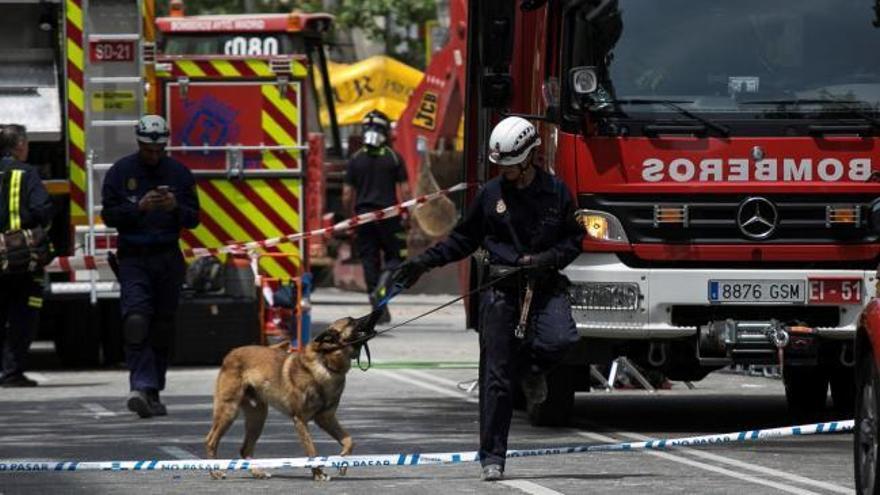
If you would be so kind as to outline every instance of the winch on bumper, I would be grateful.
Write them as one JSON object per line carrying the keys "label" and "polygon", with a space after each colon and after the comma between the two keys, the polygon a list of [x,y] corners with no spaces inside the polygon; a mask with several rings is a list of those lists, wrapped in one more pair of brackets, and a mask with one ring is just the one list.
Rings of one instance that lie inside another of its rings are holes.
{"label": "winch on bumper", "polygon": [[653,269],[628,267],[613,253],[589,253],[581,256],[564,271],[573,284],[570,289],[574,319],[581,336],[588,339],[647,341],[696,338],[702,359],[722,358],[727,361],[769,362],[776,359],[774,351],[785,334],[791,342],[786,342],[787,353],[814,353],[810,349],[816,339],[846,340],[854,338],[859,310],[875,293],[875,272],[860,270],[752,269]]}

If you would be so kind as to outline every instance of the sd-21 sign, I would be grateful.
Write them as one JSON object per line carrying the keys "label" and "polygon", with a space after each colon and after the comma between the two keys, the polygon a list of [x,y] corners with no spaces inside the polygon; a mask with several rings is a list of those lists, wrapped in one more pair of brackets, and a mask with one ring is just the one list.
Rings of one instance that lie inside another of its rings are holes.
{"label": "sd-21 sign", "polygon": [[279,42],[277,38],[271,37],[247,37],[239,36],[227,40],[224,44],[224,54],[232,56],[271,56],[278,55],[279,49]]}
{"label": "sd-21 sign", "polygon": [[135,54],[136,50],[135,41],[127,40],[92,40],[89,45],[89,54],[90,62],[94,63],[107,62],[131,62],[135,60]]}

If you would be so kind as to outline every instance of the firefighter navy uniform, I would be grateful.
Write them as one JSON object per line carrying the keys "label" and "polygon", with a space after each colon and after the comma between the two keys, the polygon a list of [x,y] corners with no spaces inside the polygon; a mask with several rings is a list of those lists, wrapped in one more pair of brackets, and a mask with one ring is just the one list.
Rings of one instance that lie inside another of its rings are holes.
{"label": "firefighter navy uniform", "polygon": [[[364,118],[365,146],[348,162],[344,182],[346,187],[354,190],[354,210],[356,214],[366,213],[392,206],[398,202],[397,185],[407,186],[407,174],[403,159],[384,142],[388,132],[388,118],[380,112],[372,111]],[[355,249],[362,263],[366,287],[374,309],[382,298],[380,289],[383,270],[389,274],[401,264],[403,256],[405,234],[399,218],[394,217],[358,226],[355,242]],[[378,323],[387,323],[390,319],[387,306],[383,306],[383,314]]]}
{"label": "firefighter navy uniform", "polygon": [[[24,376],[25,362],[43,301],[43,273],[31,272],[0,275],[0,336],[2,340],[2,371],[0,386],[32,386],[37,384]],[[7,231],[30,229],[40,226],[47,230],[51,223],[54,209],[51,199],[38,174],[31,166],[7,156],[0,159],[0,230]]]}
{"label": "firefighter navy uniform", "polygon": [[[185,271],[185,263],[178,244],[180,229],[195,228],[199,223],[199,206],[193,175],[184,165],[170,157],[162,156],[157,164],[146,165],[138,152],[117,161],[107,173],[102,189],[103,207],[102,215],[107,225],[116,228],[119,233],[117,255],[125,355],[130,374],[130,390],[146,393],[153,401],[158,402],[158,392],[164,389],[166,373],[175,324],[175,318],[181,286]],[[137,207],[143,196],[165,185],[174,195],[177,203],[172,211],[158,210],[142,211]]]}
{"label": "firefighter navy uniform", "polygon": [[[498,466],[503,470],[513,406],[513,387],[519,383],[518,379],[528,373],[545,373],[562,359],[563,355],[578,338],[567,293],[568,280],[558,272],[580,254],[583,233],[574,216],[574,204],[568,188],[556,177],[535,168],[535,177],[529,185],[521,189],[501,177],[496,177],[485,184],[462,220],[447,238],[403,265],[395,278],[410,286],[414,280],[406,276],[407,271],[418,276],[426,270],[465,258],[482,246],[487,252],[491,275],[500,280],[480,294],[480,458],[483,466]],[[514,333],[520,318],[525,285],[532,282],[534,296],[529,304],[527,329],[523,338],[518,338]],[[503,276],[517,266],[522,267],[512,275]],[[524,267],[523,259],[531,261]]]}

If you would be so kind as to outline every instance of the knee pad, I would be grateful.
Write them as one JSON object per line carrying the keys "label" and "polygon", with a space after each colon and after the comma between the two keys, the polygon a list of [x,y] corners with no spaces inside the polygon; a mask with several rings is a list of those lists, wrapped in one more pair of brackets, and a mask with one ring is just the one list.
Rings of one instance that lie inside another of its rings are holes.
{"label": "knee pad", "polygon": [[174,316],[166,317],[155,317],[152,322],[151,345],[156,348],[166,349],[170,347],[173,340],[174,331],[176,327]]}
{"label": "knee pad", "polygon": [[125,318],[123,325],[123,333],[124,343],[129,346],[141,346],[146,342],[149,335],[150,319],[148,316],[141,313],[130,313]]}

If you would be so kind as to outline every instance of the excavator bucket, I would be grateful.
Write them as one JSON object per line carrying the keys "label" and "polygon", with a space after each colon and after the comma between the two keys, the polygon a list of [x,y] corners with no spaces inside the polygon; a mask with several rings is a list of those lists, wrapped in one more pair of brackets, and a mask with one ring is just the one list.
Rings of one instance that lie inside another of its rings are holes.
{"label": "excavator bucket", "polygon": [[[451,231],[457,221],[458,215],[454,204],[448,197],[440,196],[420,205],[415,210],[413,215],[420,228],[430,237],[443,237]],[[422,154],[425,158],[420,167],[418,181],[416,185],[416,195],[423,195],[435,192],[440,189],[432,171],[435,167],[441,176],[449,175],[442,172],[448,169],[460,168],[460,160],[455,159],[456,153],[443,152]]]}

